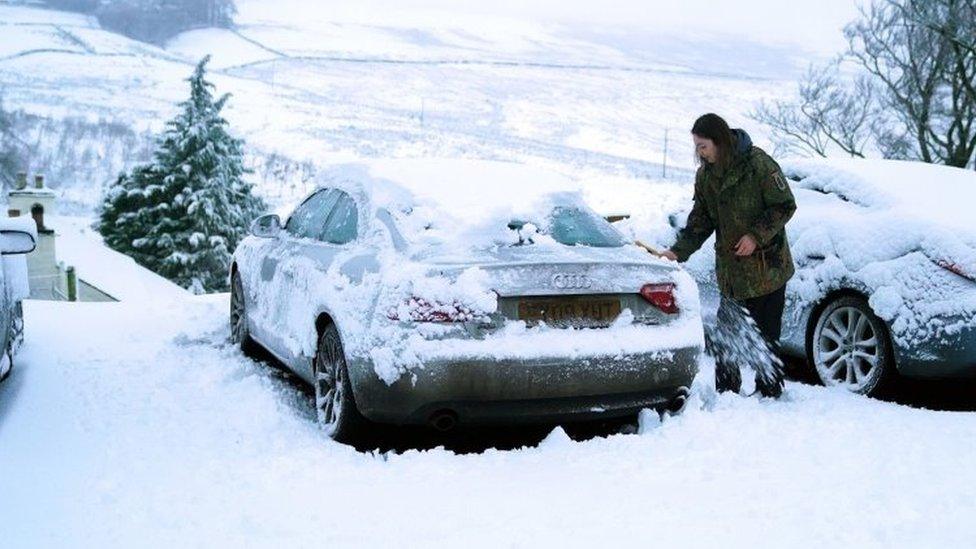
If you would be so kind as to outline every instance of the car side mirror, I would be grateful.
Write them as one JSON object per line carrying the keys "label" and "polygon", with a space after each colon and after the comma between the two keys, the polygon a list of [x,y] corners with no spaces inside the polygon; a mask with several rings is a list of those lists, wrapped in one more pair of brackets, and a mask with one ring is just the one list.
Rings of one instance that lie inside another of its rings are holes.
{"label": "car side mirror", "polygon": [[0,254],[5,255],[25,254],[32,252],[36,247],[36,241],[34,235],[29,232],[11,229],[0,230]]}
{"label": "car side mirror", "polygon": [[267,238],[271,238],[276,237],[282,228],[280,218],[277,214],[268,214],[259,217],[252,222],[250,229],[250,233],[256,237]]}

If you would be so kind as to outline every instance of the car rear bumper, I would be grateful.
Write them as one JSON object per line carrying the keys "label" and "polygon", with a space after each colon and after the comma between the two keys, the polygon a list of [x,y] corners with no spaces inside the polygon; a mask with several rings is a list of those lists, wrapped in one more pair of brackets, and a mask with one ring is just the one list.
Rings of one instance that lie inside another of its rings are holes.
{"label": "car rear bumper", "polygon": [[353,362],[350,371],[358,407],[367,418],[379,422],[401,424],[426,424],[437,414],[449,412],[461,423],[538,422],[565,419],[587,419],[625,415],[646,407],[663,407],[686,395],[696,374],[700,347],[692,346],[663,352],[582,358],[557,357],[527,360],[511,359],[461,359],[429,361],[389,385],[379,379],[368,362]]}
{"label": "car rear bumper", "polygon": [[956,333],[924,341],[907,350],[896,344],[896,362],[900,373],[906,377],[921,378],[976,378],[976,326],[969,326]]}

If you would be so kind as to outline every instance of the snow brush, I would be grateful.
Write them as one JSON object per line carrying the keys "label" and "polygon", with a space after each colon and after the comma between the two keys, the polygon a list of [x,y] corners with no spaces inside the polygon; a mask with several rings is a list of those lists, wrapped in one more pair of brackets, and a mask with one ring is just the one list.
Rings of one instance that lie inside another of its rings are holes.
{"label": "snow brush", "polygon": [[[715,363],[715,378],[716,390],[720,392],[731,391],[738,393],[741,388],[741,367],[747,367],[756,372],[756,390],[764,396],[777,398],[782,394],[784,365],[760,331],[754,320],[745,308],[733,300],[722,296],[716,318],[716,322],[705,326],[705,353],[712,357]],[[659,250],[639,240],[635,240],[633,244],[658,257],[664,257]]]}
{"label": "snow brush", "polygon": [[658,257],[663,257],[661,252],[655,248],[639,240],[634,240],[634,244],[639,247],[651,254]]}
{"label": "snow brush", "polygon": [[745,308],[733,300],[722,296],[715,323],[705,326],[705,352],[715,360],[715,382],[717,391],[722,392],[729,390],[738,393],[741,387],[741,367],[747,367],[755,371],[756,390],[763,396],[778,398],[783,392],[784,365],[760,331],[754,320]]}

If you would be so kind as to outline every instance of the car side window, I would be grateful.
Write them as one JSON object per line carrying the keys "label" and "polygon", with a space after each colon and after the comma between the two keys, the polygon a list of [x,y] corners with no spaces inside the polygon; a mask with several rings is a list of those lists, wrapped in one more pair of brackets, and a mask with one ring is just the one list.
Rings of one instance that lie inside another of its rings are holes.
{"label": "car side window", "polygon": [[323,241],[334,244],[346,244],[356,239],[358,235],[358,211],[355,202],[351,196],[346,193],[340,191],[338,199],[329,218],[322,236]]}
{"label": "car side window", "polygon": [[300,238],[319,238],[325,227],[328,218],[333,209],[340,194],[345,194],[333,189],[324,189],[317,192],[296,208],[286,223],[285,230],[293,236]]}

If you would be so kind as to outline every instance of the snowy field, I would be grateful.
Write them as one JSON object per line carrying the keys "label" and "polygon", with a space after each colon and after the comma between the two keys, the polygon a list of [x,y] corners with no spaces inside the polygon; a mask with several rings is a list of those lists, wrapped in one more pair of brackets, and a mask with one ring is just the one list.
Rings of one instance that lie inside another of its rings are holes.
{"label": "snowy field", "polygon": [[[761,100],[792,93],[794,79],[812,57],[798,46],[762,44],[744,37],[681,35],[675,31],[622,34],[590,28],[440,11],[394,11],[316,10],[311,2],[242,0],[236,31],[207,29],[185,32],[160,49],[100,29],[93,19],[67,13],[0,4],[0,83],[6,107],[56,119],[73,118],[120,123],[138,132],[160,128],[188,93],[185,80],[200,57],[213,54],[212,78],[220,91],[234,94],[225,112],[234,130],[246,140],[260,192],[275,204],[292,201],[307,189],[303,164],[316,166],[366,157],[459,157],[524,161],[587,177],[620,176],[645,179],[660,177],[667,129],[670,177],[688,180],[693,157],[687,133],[694,116],[712,110],[724,113],[734,125],[752,125],[745,115]],[[100,189],[130,159],[115,150],[108,162],[53,185],[66,188]],[[82,207],[93,207],[99,194],[74,190],[68,195]],[[66,145],[51,137],[40,148],[54,150]],[[288,161],[268,167],[270,156]],[[753,129],[755,139],[765,138],[760,128]],[[92,145],[92,154],[105,154],[101,147]]]}
{"label": "snowy field", "polygon": [[962,547],[972,542],[976,479],[970,458],[976,454],[976,415],[915,409],[789,382],[782,402],[713,394],[707,369],[683,415],[658,423],[645,416],[640,433],[574,442],[555,430],[537,447],[461,455],[442,449],[396,453],[361,453],[331,441],[315,425],[311,399],[267,365],[248,359],[227,344],[226,295],[173,302],[102,304],[26,303],[27,337],[12,377],[0,387],[0,505],[4,547],[390,546],[395,545],[512,547],[617,545],[903,547]]}

